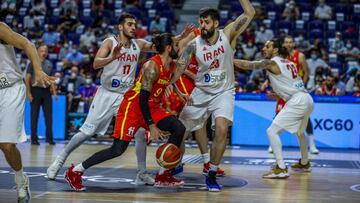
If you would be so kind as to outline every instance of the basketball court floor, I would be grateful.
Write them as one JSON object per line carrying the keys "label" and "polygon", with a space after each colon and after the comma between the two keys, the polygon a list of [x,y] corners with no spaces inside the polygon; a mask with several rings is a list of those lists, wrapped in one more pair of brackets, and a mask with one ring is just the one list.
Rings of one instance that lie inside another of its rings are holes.
{"label": "basketball court floor", "polygon": [[[73,192],[63,178],[64,167],[61,171],[56,181],[47,181],[46,176],[46,169],[54,158],[64,146],[64,143],[59,143],[55,146],[50,146],[44,143],[39,146],[33,146],[28,143],[19,145],[23,158],[24,169],[30,178],[30,182],[32,193],[32,202],[47,203],[54,203],[127,202],[235,202],[320,202],[335,202],[339,203],[360,202],[360,152],[355,150],[329,150],[323,149],[320,154],[311,156],[313,168],[313,173],[297,173],[290,170],[291,176],[286,180],[277,180],[261,179],[262,173],[267,172],[274,161],[273,156],[267,152],[266,148],[233,147],[226,150],[221,166],[226,171],[226,177],[219,178],[218,182],[224,187],[221,193],[211,193],[206,190],[202,173],[202,161],[198,148],[189,146],[185,156],[185,172],[179,175],[185,182],[185,186],[181,188],[155,188],[151,186],[137,186],[131,183],[135,179],[137,163],[133,145],[120,157],[106,162],[86,171],[84,184],[88,189],[84,192]],[[4,156],[0,156],[0,203],[16,202],[16,193],[14,189],[14,175],[6,163]],[[65,165],[67,168],[72,163],[77,163],[83,160],[95,152],[108,146],[110,143],[87,142],[71,154]],[[148,147],[147,164],[149,172],[155,174],[158,167],[154,157],[158,144],[154,144]],[[284,156],[287,165],[296,162],[300,155],[297,148],[285,149]]]}

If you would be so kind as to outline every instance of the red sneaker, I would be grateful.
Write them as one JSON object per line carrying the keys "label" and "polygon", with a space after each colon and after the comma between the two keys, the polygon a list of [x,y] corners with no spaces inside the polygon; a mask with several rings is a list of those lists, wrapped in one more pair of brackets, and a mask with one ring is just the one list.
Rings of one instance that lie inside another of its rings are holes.
{"label": "red sneaker", "polygon": [[[203,170],[203,174],[206,175],[207,175],[209,170],[210,170],[210,162],[206,162],[208,163],[204,163]],[[224,170],[223,170],[219,167],[218,167],[216,176],[221,177],[225,176],[225,174]]]}
{"label": "red sneaker", "polygon": [[82,178],[83,172],[73,171],[74,166],[72,163],[72,165],[65,173],[65,179],[69,184],[72,189],[76,191],[85,191],[86,189],[82,184]]}
{"label": "red sneaker", "polygon": [[161,175],[158,173],[155,178],[155,182],[154,186],[157,187],[178,187],[183,185],[184,183],[185,182],[172,176],[170,170],[167,170],[162,174]]}

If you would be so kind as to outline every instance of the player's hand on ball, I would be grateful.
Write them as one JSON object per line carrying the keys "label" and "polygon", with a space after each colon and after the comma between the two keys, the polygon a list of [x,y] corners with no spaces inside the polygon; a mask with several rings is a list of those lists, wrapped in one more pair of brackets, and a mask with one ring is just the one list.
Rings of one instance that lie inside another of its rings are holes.
{"label": "player's hand on ball", "polygon": [[166,136],[158,127],[157,128],[155,124],[152,124],[149,126],[150,130],[150,135],[152,139],[153,140],[157,140],[166,138]]}

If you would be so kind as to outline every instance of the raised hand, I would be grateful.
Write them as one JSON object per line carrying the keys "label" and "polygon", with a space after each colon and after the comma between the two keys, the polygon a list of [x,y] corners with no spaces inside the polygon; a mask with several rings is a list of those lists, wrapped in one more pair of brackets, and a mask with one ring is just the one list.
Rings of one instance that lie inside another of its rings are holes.
{"label": "raised hand", "polygon": [[120,60],[118,59],[125,53],[121,53],[121,49],[123,46],[122,42],[121,44],[120,42],[114,49],[112,54],[112,58],[115,60],[116,59]]}

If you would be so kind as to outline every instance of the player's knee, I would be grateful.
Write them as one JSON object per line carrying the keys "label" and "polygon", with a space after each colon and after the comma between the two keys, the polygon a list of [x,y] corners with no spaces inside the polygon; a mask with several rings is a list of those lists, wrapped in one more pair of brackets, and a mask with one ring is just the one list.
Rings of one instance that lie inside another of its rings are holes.
{"label": "player's knee", "polygon": [[219,136],[223,138],[225,137],[226,139],[228,131],[228,127],[226,126],[217,126],[217,127],[216,131],[218,132],[217,136]]}
{"label": "player's knee", "polygon": [[0,145],[0,149],[2,150],[4,154],[10,154],[12,151],[15,146],[16,148],[15,144],[10,144],[6,143],[8,144],[2,144]]}
{"label": "player's knee", "polygon": [[126,150],[129,142],[120,140],[119,141],[115,141],[112,146],[111,149],[112,153],[114,157],[117,157],[123,154]]}

